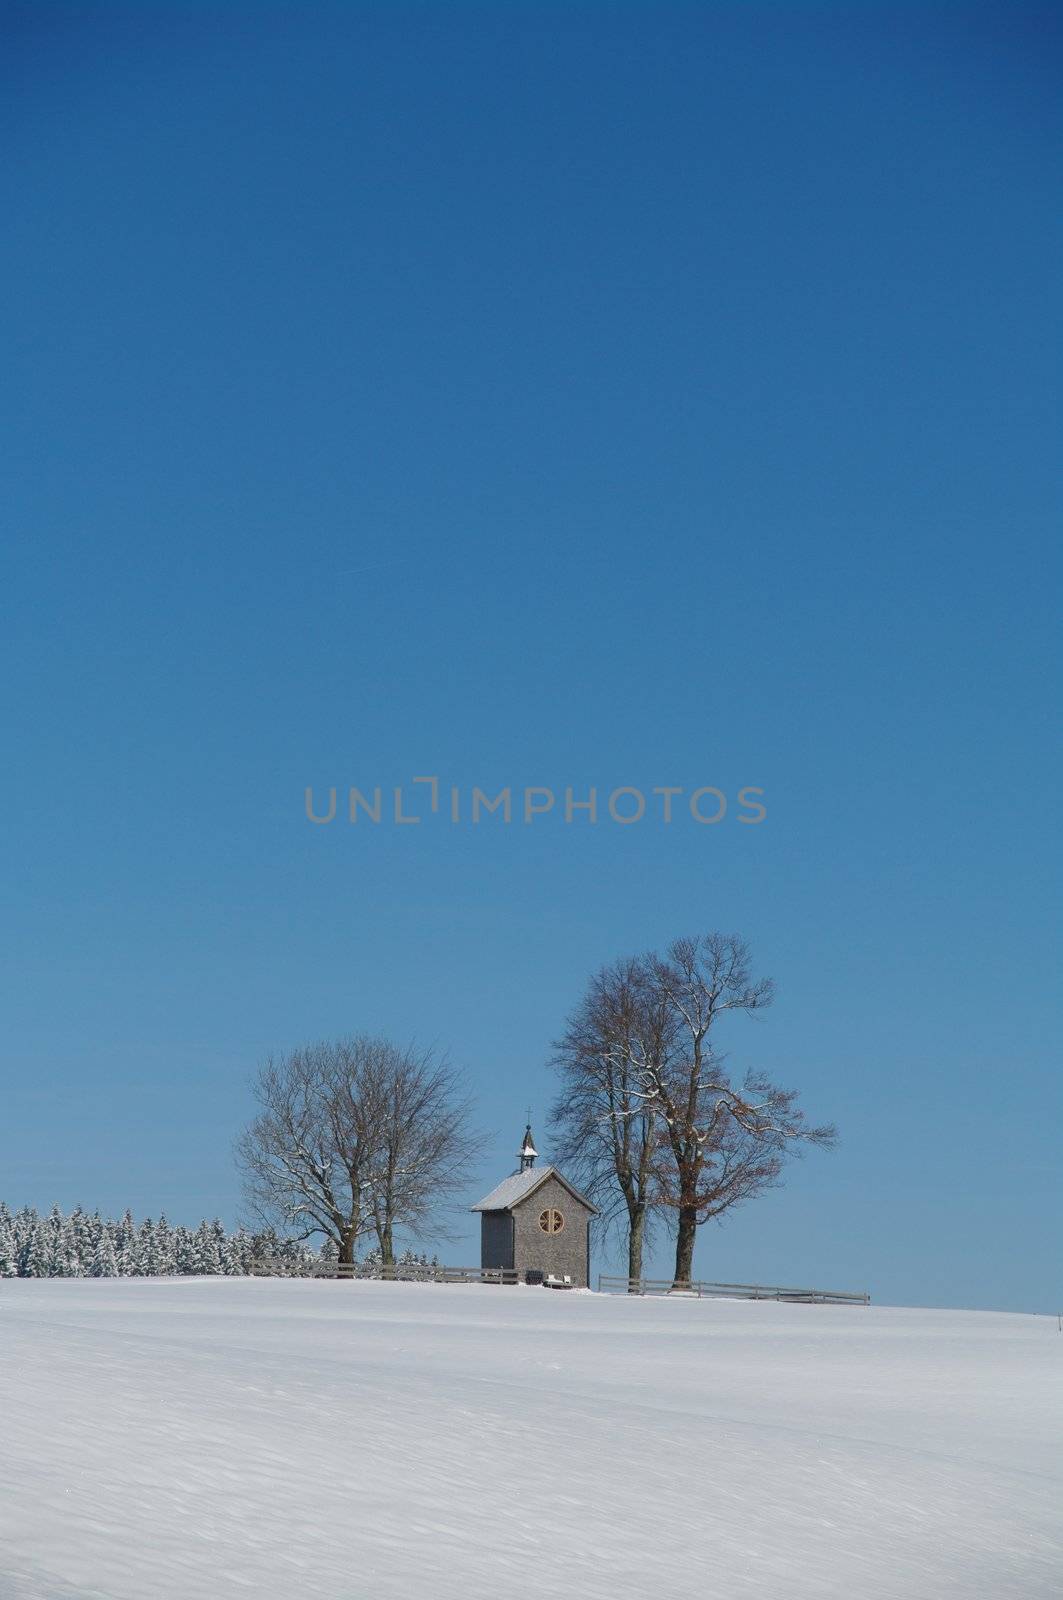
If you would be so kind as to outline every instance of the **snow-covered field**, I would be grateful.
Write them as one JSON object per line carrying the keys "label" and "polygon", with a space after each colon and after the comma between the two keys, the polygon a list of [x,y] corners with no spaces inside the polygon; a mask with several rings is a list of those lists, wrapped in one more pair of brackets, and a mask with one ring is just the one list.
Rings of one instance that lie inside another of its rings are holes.
{"label": "snow-covered field", "polygon": [[242,1592],[262,1600],[448,1600],[452,1597],[720,1597],[1023,1600],[1063,1595],[1063,1342],[1054,1319],[1000,1314],[626,1299],[491,1287],[212,1280],[0,1281],[0,1595],[5,1600],[220,1600]]}

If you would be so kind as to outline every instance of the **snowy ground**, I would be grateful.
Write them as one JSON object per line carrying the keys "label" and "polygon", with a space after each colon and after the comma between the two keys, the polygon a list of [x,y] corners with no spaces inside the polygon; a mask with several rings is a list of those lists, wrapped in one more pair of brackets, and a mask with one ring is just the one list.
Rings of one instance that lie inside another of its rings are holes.
{"label": "snowy ground", "polygon": [[245,1592],[259,1600],[449,1600],[460,1597],[741,1597],[921,1600],[1030,1600],[1063,1594],[1063,1342],[1054,1319],[996,1314],[618,1299],[533,1289],[216,1280],[0,1281],[0,1596],[5,1600],[218,1600]]}

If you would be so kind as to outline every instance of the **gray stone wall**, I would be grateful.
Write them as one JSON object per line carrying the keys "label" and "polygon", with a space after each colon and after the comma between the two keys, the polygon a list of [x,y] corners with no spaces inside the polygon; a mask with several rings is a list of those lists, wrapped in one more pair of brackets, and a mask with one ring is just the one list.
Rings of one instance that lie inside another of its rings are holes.
{"label": "gray stone wall", "polygon": [[[577,1286],[588,1287],[587,1224],[591,1214],[556,1178],[551,1177],[529,1197],[514,1208],[515,1240],[515,1266],[522,1274],[530,1268],[561,1275],[568,1274]],[[548,1208],[559,1209],[564,1219],[564,1226],[560,1233],[548,1236],[539,1226],[540,1215]]]}

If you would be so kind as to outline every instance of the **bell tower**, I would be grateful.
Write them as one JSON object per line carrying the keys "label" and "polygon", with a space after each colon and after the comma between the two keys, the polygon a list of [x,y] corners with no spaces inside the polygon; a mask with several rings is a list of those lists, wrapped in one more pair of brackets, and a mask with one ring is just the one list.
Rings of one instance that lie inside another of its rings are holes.
{"label": "bell tower", "polygon": [[533,1168],[538,1154],[533,1141],[530,1123],[526,1127],[521,1149],[519,1153],[519,1171],[523,1173]]}

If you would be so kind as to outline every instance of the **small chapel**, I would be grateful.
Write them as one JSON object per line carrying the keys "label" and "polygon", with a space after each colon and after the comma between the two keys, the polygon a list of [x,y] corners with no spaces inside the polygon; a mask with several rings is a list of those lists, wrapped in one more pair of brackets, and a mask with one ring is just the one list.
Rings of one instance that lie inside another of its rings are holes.
{"label": "small chapel", "polygon": [[471,1209],[481,1216],[481,1267],[515,1270],[521,1281],[530,1284],[568,1281],[572,1287],[590,1287],[591,1220],[598,1215],[597,1207],[552,1165],[536,1166],[537,1154],[530,1124],[526,1128],[518,1158],[519,1166]]}

